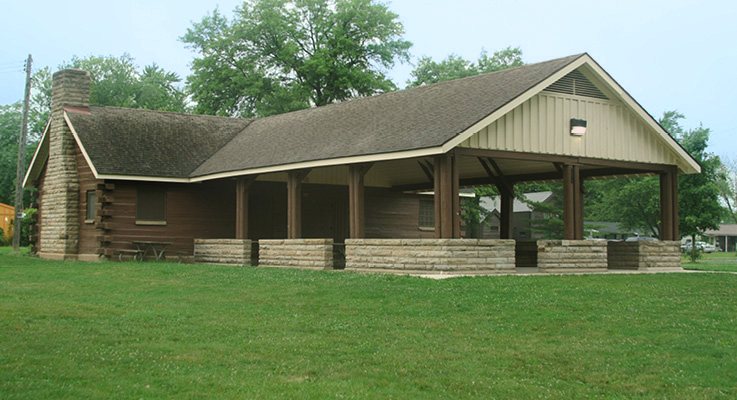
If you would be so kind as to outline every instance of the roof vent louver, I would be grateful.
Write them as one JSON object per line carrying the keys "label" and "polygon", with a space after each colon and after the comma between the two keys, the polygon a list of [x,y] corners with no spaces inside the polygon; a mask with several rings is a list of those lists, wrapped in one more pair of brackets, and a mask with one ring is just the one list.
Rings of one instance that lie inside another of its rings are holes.
{"label": "roof vent louver", "polygon": [[574,70],[549,86],[544,90],[551,92],[589,97],[601,99],[609,100],[607,96],[602,92],[578,70]]}

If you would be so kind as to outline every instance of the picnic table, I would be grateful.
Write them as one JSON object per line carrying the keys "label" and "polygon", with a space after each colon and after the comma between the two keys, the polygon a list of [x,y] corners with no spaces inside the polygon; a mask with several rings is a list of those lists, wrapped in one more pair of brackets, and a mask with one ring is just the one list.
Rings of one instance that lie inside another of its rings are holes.
{"label": "picnic table", "polygon": [[155,257],[156,261],[160,261],[164,254],[166,247],[172,244],[171,242],[144,241],[134,241],[131,243],[136,246],[138,251],[142,254],[141,257],[141,261],[144,260],[146,255],[151,251]]}

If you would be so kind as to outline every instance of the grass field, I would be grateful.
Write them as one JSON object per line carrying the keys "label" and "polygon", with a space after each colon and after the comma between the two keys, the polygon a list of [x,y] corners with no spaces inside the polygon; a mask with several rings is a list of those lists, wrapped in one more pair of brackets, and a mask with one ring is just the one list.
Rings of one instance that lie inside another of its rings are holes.
{"label": "grass field", "polygon": [[716,253],[703,254],[701,259],[697,260],[696,262],[692,262],[684,256],[682,260],[682,265],[684,269],[694,270],[715,271],[724,271],[737,272],[737,253],[733,252],[729,253],[721,252]]}
{"label": "grass field", "polygon": [[87,263],[42,261],[0,249],[0,399],[168,398],[308,398],[445,399],[486,398],[614,399],[647,398],[737,398],[737,274],[715,273],[632,275],[530,276],[472,277],[437,280],[398,276],[334,272],[151,263]]}

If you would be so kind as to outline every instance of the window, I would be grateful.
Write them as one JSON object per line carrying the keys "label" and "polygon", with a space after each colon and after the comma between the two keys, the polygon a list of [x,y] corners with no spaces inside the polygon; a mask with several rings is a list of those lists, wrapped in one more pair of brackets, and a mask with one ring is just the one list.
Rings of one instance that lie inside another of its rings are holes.
{"label": "window", "polygon": [[434,199],[430,198],[421,198],[419,205],[419,228],[429,228],[434,229],[435,225],[434,218],[435,209],[434,211]]}
{"label": "window", "polygon": [[86,193],[86,212],[85,223],[93,223],[95,219],[96,195],[95,190],[88,190]]}
{"label": "window", "polygon": [[150,188],[143,189],[139,188],[137,191],[136,224],[147,225],[166,225],[166,189]]}

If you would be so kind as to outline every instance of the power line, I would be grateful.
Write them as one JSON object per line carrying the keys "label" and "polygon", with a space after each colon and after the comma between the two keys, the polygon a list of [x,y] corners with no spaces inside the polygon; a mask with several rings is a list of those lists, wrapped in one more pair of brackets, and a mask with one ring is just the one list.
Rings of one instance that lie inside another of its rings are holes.
{"label": "power line", "polygon": [[16,66],[14,67],[0,67],[0,71],[12,70],[23,71],[23,70],[22,66]]}
{"label": "power line", "polygon": [[25,63],[25,61],[13,61],[11,62],[6,62],[0,63],[0,67],[10,65],[14,65],[23,66]]}

